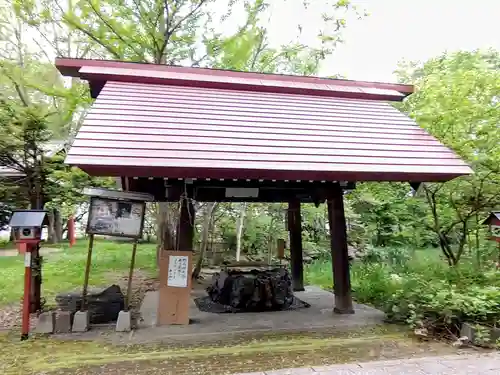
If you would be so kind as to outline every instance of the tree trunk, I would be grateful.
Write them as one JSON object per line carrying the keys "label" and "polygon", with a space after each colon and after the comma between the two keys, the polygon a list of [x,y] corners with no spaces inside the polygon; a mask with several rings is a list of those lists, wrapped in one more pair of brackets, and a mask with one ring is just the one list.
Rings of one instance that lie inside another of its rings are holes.
{"label": "tree trunk", "polygon": [[57,243],[56,239],[55,228],[55,210],[51,209],[48,213],[48,229],[47,227],[48,233],[48,242],[53,244]]}
{"label": "tree trunk", "polygon": [[56,243],[60,243],[62,241],[63,237],[63,224],[61,214],[59,210],[55,209],[54,210],[54,235]]}
{"label": "tree trunk", "polygon": [[206,205],[204,212],[203,219],[203,224],[202,239],[201,239],[199,255],[195,268],[192,275],[193,279],[197,279],[199,277],[202,267],[206,251],[208,246],[209,236],[212,220],[213,222],[213,215],[216,206],[216,202],[211,202]]}
{"label": "tree trunk", "polygon": [[192,199],[192,186],[186,188],[186,194],[181,198],[178,218],[176,228],[176,236],[175,249],[182,251],[193,251],[193,243],[195,232],[196,209]]}
{"label": "tree trunk", "polygon": [[244,221],[246,214],[247,203],[241,203],[239,216],[237,221],[236,234],[237,235],[236,240],[236,261],[238,262],[240,261],[241,251],[241,245],[242,235],[243,231]]}
{"label": "tree trunk", "polygon": [[481,266],[480,241],[479,234],[480,223],[479,220],[479,213],[480,212],[476,211],[475,218],[475,251],[477,266],[479,270]]}
{"label": "tree trunk", "polygon": [[[42,309],[41,289],[42,279],[42,264],[43,260],[40,254],[40,244],[37,244],[34,248],[31,254],[31,274],[32,278],[31,282],[30,299],[30,313],[36,313]],[[42,165],[43,161],[39,161],[35,159],[35,165],[36,165],[34,173],[32,177],[33,187],[31,198],[31,209],[43,209],[44,205],[44,201],[42,181]],[[37,149],[32,146],[33,151]]]}
{"label": "tree trunk", "polygon": [[174,205],[170,203],[166,202],[158,202],[156,210],[157,238],[157,264],[159,264],[160,254],[160,250],[169,250],[174,249],[175,245],[175,225],[172,220],[172,209],[176,212]]}

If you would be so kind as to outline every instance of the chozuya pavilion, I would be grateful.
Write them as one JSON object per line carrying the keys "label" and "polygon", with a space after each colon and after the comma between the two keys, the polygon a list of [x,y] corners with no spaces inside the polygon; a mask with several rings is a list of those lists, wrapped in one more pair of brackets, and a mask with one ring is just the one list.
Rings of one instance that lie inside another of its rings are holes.
{"label": "chozuya pavilion", "polygon": [[343,199],[343,190],[354,188],[357,181],[404,181],[416,186],[422,182],[440,182],[471,173],[469,166],[409,118],[393,107],[390,102],[401,101],[413,92],[413,86],[286,75],[254,73],[123,62],[59,58],[55,64],[62,74],[88,81],[94,102],[68,153],[66,163],[76,166],[93,176],[121,176],[122,185],[131,191],[151,193],[157,201],[181,201],[181,213],[176,241],[180,250],[193,250],[193,200],[225,202],[288,202],[292,278],[294,290],[303,290],[303,270],[300,211],[301,203],[327,203],[331,236],[335,300],[334,310],[339,313],[353,313]]}

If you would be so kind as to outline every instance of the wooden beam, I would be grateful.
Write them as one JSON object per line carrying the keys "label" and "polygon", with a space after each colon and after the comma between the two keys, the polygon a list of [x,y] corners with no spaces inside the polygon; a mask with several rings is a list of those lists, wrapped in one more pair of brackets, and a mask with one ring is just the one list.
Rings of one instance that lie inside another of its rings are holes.
{"label": "wooden beam", "polygon": [[181,198],[180,203],[180,213],[178,222],[177,227],[176,250],[185,251],[193,251],[193,239],[194,235],[195,215],[195,210],[192,197],[192,189],[190,186],[186,186],[184,194]]}
{"label": "wooden beam", "polygon": [[301,219],[301,205],[299,199],[296,198],[289,201],[288,212],[288,228],[290,235],[290,255],[292,278],[292,286],[294,291],[304,291],[303,262],[302,234]]}
{"label": "wooden beam", "polygon": [[[224,180],[212,179],[208,180],[204,179],[191,179],[190,184],[193,188],[193,198],[199,202],[287,202],[294,197],[298,197],[302,203],[313,203],[318,204],[324,202],[326,198],[326,193],[334,183],[327,181],[298,181],[252,180]],[[177,202],[184,191],[185,180],[174,179],[150,178],[139,177],[139,178],[130,179],[130,191],[143,192],[153,195],[156,201],[165,202]],[[226,187],[259,188],[259,193],[257,197],[226,197]],[[346,185],[348,190],[355,188],[355,183],[349,181]]]}
{"label": "wooden beam", "polygon": [[351,290],[350,276],[346,227],[343,199],[343,191],[339,184],[335,184],[331,190],[327,201],[331,243],[331,250],[334,286],[335,301],[334,312],[340,314],[350,314],[354,313]]}

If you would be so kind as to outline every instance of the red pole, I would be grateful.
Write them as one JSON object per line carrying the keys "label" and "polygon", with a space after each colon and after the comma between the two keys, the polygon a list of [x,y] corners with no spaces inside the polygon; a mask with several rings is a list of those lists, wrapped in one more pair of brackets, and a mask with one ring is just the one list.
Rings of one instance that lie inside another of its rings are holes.
{"label": "red pole", "polygon": [[73,215],[71,215],[68,220],[68,235],[70,247],[71,247],[75,244],[76,240],[75,233],[75,224]]}
{"label": "red pole", "polygon": [[25,269],[24,292],[23,304],[22,319],[22,328],[21,341],[27,340],[29,336],[30,322],[30,301],[31,279],[31,246],[28,246],[27,250],[25,254]]}

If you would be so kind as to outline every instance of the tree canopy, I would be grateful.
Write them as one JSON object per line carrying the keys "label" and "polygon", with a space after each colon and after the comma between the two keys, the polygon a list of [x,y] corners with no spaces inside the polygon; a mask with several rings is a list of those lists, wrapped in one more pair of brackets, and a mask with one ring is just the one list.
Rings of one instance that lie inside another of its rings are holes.
{"label": "tree canopy", "polygon": [[[320,65],[342,40],[348,14],[364,15],[348,1],[321,0],[323,12],[316,25],[296,24],[296,32],[286,45],[273,45],[267,28],[272,2],[268,0],[186,0],[118,2],[114,0],[70,0],[66,2],[18,0],[0,10],[0,57],[3,134],[13,135],[2,142],[3,156],[2,165],[13,164],[4,157],[18,153],[24,146],[17,140],[28,122],[44,124],[34,149],[41,149],[43,142],[56,139],[70,144],[90,104],[87,83],[61,77],[52,64],[54,56],[115,59],[130,61],[210,67],[250,71],[302,74],[317,74]],[[485,240],[485,230],[479,224],[488,211],[498,206],[499,160],[499,54],[495,51],[476,51],[442,55],[425,62],[402,62],[397,71],[400,81],[415,84],[417,91],[399,106],[432,134],[471,164],[476,174],[443,184],[425,184],[415,193],[407,184],[362,183],[346,196],[351,242],[357,246],[439,246],[451,264],[456,264],[467,249],[477,249]],[[44,163],[46,204],[60,207],[69,202],[64,210],[67,216],[82,200],[73,195],[85,185],[110,183],[90,178],[80,171],[62,165],[64,152]],[[285,208],[272,205],[248,205],[244,216],[243,247],[261,247],[264,236],[253,233],[251,228],[275,228],[272,218]],[[307,206],[304,211],[305,241],[312,247],[323,247],[327,235],[325,209]],[[227,241],[237,243],[237,223],[242,208],[219,205],[212,211],[224,210],[225,230],[220,233]],[[317,33],[317,40],[311,45],[303,45],[299,36],[306,31]],[[23,205],[6,181],[2,186],[5,201],[16,196],[18,204]],[[306,11],[310,3],[303,1],[301,6]],[[29,162],[23,162],[20,169],[29,168]],[[240,21],[234,26],[235,13]],[[55,186],[49,181],[63,181]]]}

